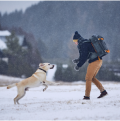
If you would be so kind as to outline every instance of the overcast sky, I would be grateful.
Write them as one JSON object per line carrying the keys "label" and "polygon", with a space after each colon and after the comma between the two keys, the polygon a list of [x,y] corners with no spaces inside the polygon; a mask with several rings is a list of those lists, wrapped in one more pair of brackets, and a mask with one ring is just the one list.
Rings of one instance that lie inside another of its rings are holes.
{"label": "overcast sky", "polygon": [[21,10],[22,8],[23,12],[24,12],[28,6],[29,8],[30,6],[38,3],[40,1],[0,1],[0,11],[3,15],[6,11],[8,13],[12,12],[16,10]]}

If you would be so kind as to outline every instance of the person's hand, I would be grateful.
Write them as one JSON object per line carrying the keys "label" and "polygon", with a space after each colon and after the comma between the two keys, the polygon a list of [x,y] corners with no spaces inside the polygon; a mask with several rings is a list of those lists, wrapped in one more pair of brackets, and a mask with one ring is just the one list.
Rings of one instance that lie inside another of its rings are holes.
{"label": "person's hand", "polygon": [[75,64],[79,63],[79,59],[75,59],[71,61],[74,63]]}
{"label": "person's hand", "polygon": [[77,64],[74,68],[75,71],[79,71],[80,67],[77,66]]}

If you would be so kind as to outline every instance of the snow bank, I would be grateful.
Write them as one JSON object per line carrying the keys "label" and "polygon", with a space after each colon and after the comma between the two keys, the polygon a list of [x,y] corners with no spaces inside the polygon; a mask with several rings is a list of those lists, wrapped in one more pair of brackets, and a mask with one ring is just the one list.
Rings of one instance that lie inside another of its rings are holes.
{"label": "snow bank", "polygon": [[0,75],[0,86],[4,86],[14,83],[18,82],[24,79],[21,78],[19,78],[8,76]]}

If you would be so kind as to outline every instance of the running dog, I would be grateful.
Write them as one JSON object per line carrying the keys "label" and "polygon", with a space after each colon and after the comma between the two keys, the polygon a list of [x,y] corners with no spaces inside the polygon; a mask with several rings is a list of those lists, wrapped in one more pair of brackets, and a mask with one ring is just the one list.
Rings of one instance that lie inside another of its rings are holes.
{"label": "running dog", "polygon": [[9,89],[15,86],[17,87],[17,91],[18,93],[16,97],[14,99],[14,104],[16,104],[16,101],[18,105],[19,103],[18,101],[25,96],[26,90],[27,92],[29,88],[37,87],[41,85],[43,85],[46,87],[42,90],[45,91],[47,89],[49,84],[59,84],[57,83],[51,82],[46,80],[46,73],[49,69],[53,69],[54,67],[54,65],[52,65],[49,63],[41,63],[40,62],[39,67],[34,74],[30,77],[25,79],[20,82],[13,84],[9,85],[8,87],[7,85],[7,89]]}

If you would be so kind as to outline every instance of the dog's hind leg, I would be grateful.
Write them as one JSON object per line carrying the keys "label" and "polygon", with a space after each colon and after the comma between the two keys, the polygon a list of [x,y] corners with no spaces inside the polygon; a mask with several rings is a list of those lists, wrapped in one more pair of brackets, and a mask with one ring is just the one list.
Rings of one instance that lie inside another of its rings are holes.
{"label": "dog's hind leg", "polygon": [[42,84],[46,87],[42,90],[44,91],[49,87],[45,84]]}
{"label": "dog's hind leg", "polygon": [[16,104],[17,100],[17,99],[19,96],[18,94],[14,99],[14,104]]}
{"label": "dog's hind leg", "polygon": [[18,97],[17,101],[18,105],[20,103],[18,101],[25,96],[26,92],[24,89],[24,92]]}
{"label": "dog's hind leg", "polygon": [[18,94],[14,99],[14,104],[16,104],[16,101],[18,105],[20,103],[18,101],[25,96],[25,89],[18,89]]}

